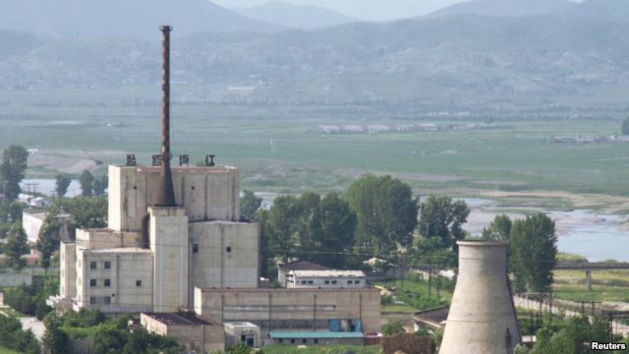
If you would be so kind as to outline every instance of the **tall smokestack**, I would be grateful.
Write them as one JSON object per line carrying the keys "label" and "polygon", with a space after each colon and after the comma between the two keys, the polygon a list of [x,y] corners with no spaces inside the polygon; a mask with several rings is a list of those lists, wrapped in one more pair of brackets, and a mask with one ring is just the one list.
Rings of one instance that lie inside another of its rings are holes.
{"label": "tall smokestack", "polygon": [[162,26],[161,29],[163,36],[163,62],[162,69],[163,73],[162,80],[162,128],[161,167],[161,184],[159,193],[157,197],[156,206],[169,207],[175,207],[176,203],[174,194],[174,190],[170,165],[171,152],[170,151],[170,33],[172,30],[172,26]]}

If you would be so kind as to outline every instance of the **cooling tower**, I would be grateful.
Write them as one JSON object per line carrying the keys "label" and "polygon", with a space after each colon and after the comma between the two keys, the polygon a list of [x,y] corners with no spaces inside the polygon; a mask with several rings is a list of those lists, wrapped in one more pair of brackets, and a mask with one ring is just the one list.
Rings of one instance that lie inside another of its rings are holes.
{"label": "cooling tower", "polygon": [[448,316],[439,354],[513,354],[513,348],[520,343],[521,339],[511,292],[507,276],[507,255],[508,241],[459,241],[459,273]]}

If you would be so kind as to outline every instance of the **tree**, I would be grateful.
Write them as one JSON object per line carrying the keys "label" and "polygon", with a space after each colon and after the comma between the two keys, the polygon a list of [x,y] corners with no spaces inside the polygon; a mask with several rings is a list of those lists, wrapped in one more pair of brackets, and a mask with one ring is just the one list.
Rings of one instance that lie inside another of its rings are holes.
{"label": "tree", "polygon": [[93,175],[89,170],[85,169],[81,174],[79,178],[79,181],[81,189],[81,195],[87,197],[89,197],[93,195],[93,187],[94,179],[95,179]]}
{"label": "tree", "polygon": [[56,179],[55,188],[56,193],[58,197],[62,197],[66,194],[70,184],[71,184],[71,178],[68,176],[64,174],[59,174],[54,178]]}
{"label": "tree", "polygon": [[313,237],[315,245],[316,253],[312,254],[312,259],[329,267],[343,269],[347,266],[348,257],[342,254],[349,254],[354,243],[354,238],[357,222],[357,216],[351,209],[348,202],[340,198],[339,194],[333,193],[329,193],[321,199],[311,218],[308,226]]}
{"label": "tree", "polygon": [[629,117],[628,117],[623,120],[621,128],[621,135],[629,135]]}
{"label": "tree", "polygon": [[397,179],[387,176],[378,177],[373,175],[368,175],[353,182],[348,189],[347,199],[351,208],[357,215],[356,245],[360,247],[369,247],[382,254],[388,254],[396,250],[398,246],[406,247],[412,245],[413,231],[417,225],[418,200],[413,198],[410,186]]}
{"label": "tree", "polygon": [[4,150],[2,166],[0,164],[0,175],[2,182],[2,193],[5,198],[11,201],[17,198],[21,192],[21,189],[19,183],[25,178],[25,172],[27,168],[28,152],[24,147],[17,145],[11,145],[8,149]]}
{"label": "tree", "polygon": [[483,228],[482,235],[482,239],[487,240],[509,240],[512,226],[512,222],[508,216],[504,214],[500,215],[496,215],[494,219],[487,228]]}
{"label": "tree", "polygon": [[279,196],[275,198],[272,208],[266,213],[261,214],[260,222],[262,230],[263,240],[263,252],[265,256],[271,258],[280,257],[283,262],[288,262],[289,257],[295,256],[296,251],[299,243],[297,233],[299,215],[298,200],[295,196]]}
{"label": "tree", "polygon": [[36,247],[41,253],[41,265],[46,271],[50,266],[50,258],[54,251],[59,250],[61,229],[63,226],[59,219],[59,210],[53,207],[47,213],[39,233]]}
{"label": "tree", "polygon": [[426,238],[439,237],[441,240],[442,247],[456,249],[456,241],[464,238],[464,233],[461,226],[466,222],[470,211],[466,203],[462,200],[453,201],[451,197],[447,196],[442,196],[432,195],[420,206],[420,217],[418,229],[420,234]]}
{"label": "tree", "polygon": [[108,187],[108,177],[107,175],[103,175],[95,178],[93,182],[93,194],[96,196],[105,196],[105,191]]}
{"label": "tree", "polygon": [[610,335],[608,323],[600,318],[595,318],[591,324],[586,316],[581,316],[577,317],[570,317],[562,320],[557,324],[547,324],[538,330],[536,334],[537,340],[530,354],[543,354],[547,353],[560,354],[575,354],[601,352],[591,350],[588,343],[594,341],[605,343],[609,342]]}
{"label": "tree", "polygon": [[11,228],[6,244],[4,247],[4,251],[8,258],[8,265],[16,271],[20,271],[25,267],[26,263],[22,256],[29,253],[30,250],[27,244],[27,236],[23,229],[21,224],[15,223]]}
{"label": "tree", "polygon": [[553,270],[556,263],[557,247],[557,237],[555,233],[555,223],[546,215],[542,213],[538,213],[531,216],[527,216],[524,220],[521,219],[513,221],[510,237],[511,243],[511,266],[515,279],[516,287],[524,286],[528,290],[532,292],[540,293],[549,291],[553,280]]}
{"label": "tree", "polygon": [[244,190],[243,195],[240,199],[240,213],[241,217],[247,220],[251,220],[255,219],[256,213],[262,203],[262,198],[256,197],[254,193],[248,190]]}

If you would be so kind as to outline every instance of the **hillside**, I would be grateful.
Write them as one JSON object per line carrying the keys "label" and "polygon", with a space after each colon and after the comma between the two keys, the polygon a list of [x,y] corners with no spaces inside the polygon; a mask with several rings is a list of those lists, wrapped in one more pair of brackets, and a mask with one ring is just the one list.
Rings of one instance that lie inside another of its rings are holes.
{"label": "hillside", "polygon": [[294,5],[278,1],[266,3],[252,8],[233,8],[232,10],[239,14],[256,20],[275,24],[286,27],[302,29],[307,29],[320,28],[341,25],[356,21],[356,20],[342,14],[316,6],[308,5]]}
{"label": "hillside", "polygon": [[[346,107],[376,107],[385,112],[413,113],[446,110],[482,113],[525,112],[626,111],[626,93],[629,88],[629,23],[571,16],[542,16],[496,17],[469,15],[451,15],[383,23],[354,23],[342,26],[310,31],[293,30],[276,33],[209,33],[187,36],[173,42],[173,79],[182,91],[178,96],[188,104],[215,102],[238,104],[275,106],[313,105]],[[100,40],[48,39],[10,32],[0,32],[0,89],[29,89],[116,88],[131,85],[154,85],[159,79],[160,50],[158,44],[128,40]],[[228,87],[248,87],[250,91],[235,95]],[[159,32],[153,29],[153,36],[159,38]]]}
{"label": "hillside", "polygon": [[154,39],[158,27],[163,24],[170,24],[178,29],[172,35],[181,36],[202,32],[271,32],[283,29],[279,26],[249,19],[205,0],[157,1],[153,0],[92,0],[88,1],[78,0],[3,0],[3,8],[0,14],[0,29],[34,33],[34,34],[58,37],[83,38],[117,38]]}
{"label": "hillside", "polygon": [[550,15],[570,8],[577,5],[566,0],[473,0],[466,2],[458,3],[438,11],[427,16],[433,17],[436,16],[459,15],[463,14],[468,15],[494,16],[501,17],[512,17],[531,16]]}

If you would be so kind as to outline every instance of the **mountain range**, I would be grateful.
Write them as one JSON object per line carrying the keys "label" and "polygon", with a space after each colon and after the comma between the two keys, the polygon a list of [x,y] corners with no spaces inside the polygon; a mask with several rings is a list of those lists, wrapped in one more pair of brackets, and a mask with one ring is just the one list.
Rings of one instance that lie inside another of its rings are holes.
{"label": "mountain range", "polygon": [[68,38],[113,38],[154,39],[156,30],[160,25],[169,24],[176,28],[173,36],[183,36],[203,32],[273,32],[285,29],[280,26],[251,19],[237,14],[206,0],[53,0],[3,0],[0,16],[0,29],[34,33],[40,35]]}
{"label": "mountain range", "polygon": [[273,1],[262,5],[250,8],[232,8],[232,10],[241,15],[260,21],[297,29],[310,29],[327,27],[341,25],[358,21],[345,15],[320,7],[311,5],[293,5],[285,2]]}
{"label": "mountain range", "polygon": [[[186,36],[173,41],[173,81],[186,92],[177,94],[189,104],[208,101],[271,105],[331,105],[351,109],[356,106],[373,107],[386,111],[423,112],[443,109],[478,112],[570,112],[574,110],[624,110],[628,108],[625,92],[629,92],[629,23],[629,3],[625,0],[590,0],[577,4],[547,0],[548,10],[538,7],[535,14],[496,13],[486,7],[488,0],[467,3],[467,12],[445,10],[432,16],[381,23],[354,23],[316,30],[282,30],[273,32],[203,33]],[[159,81],[160,53],[157,41],[117,40],[86,40],[44,37],[7,31],[0,33],[0,90],[25,90],[77,88],[116,88],[128,85],[154,85]],[[246,95],[235,95],[228,87],[248,87]],[[159,38],[159,32],[151,27],[152,36]]]}

